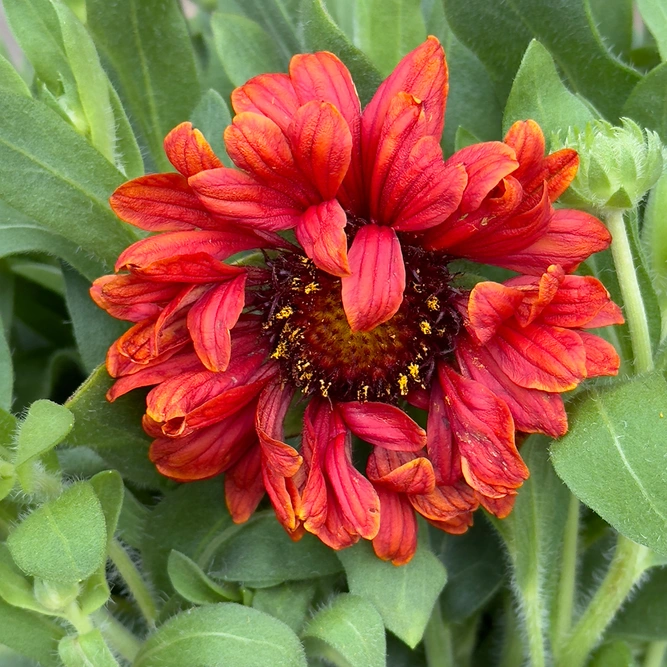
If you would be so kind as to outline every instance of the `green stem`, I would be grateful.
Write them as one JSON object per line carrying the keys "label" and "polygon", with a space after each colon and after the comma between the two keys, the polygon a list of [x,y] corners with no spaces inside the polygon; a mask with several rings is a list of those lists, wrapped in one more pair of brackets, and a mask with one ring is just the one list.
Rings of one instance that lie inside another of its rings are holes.
{"label": "green stem", "polygon": [[539,574],[535,560],[533,559],[531,571],[519,590],[522,609],[524,616],[524,621],[531,667],[545,667],[547,663],[545,647],[545,638],[544,634],[545,616],[539,584]]}
{"label": "green stem", "polygon": [[558,664],[564,667],[583,667],[589,654],[601,639],[604,631],[613,618],[631,590],[651,563],[650,552],[647,547],[637,544],[619,534],[614,556],[604,580],[560,652]]}
{"label": "green stem", "polygon": [[513,604],[511,595],[507,594],[504,601],[504,624],[503,643],[499,667],[521,667],[524,663],[524,657],[523,648],[521,640],[521,633],[516,613]]}
{"label": "green stem", "polygon": [[430,667],[453,667],[454,664],[451,632],[448,626],[443,620],[439,600],[437,600],[426,628],[424,636],[424,644],[427,666]]}
{"label": "green stem", "polygon": [[96,625],[102,634],[105,640],[116,653],[129,662],[133,662],[142,645],[142,641],[132,633],[105,608],[101,608],[95,612],[93,616]]}
{"label": "green stem", "polygon": [[109,549],[109,557],[125,582],[129,590],[136,602],[149,627],[154,627],[157,616],[157,611],[156,606],[149,589],[138,570],[125,550],[119,542],[114,539],[111,543]]}
{"label": "green stem", "polygon": [[622,211],[618,210],[609,210],[605,216],[608,228],[612,235],[611,249],[622,296],[632,344],[635,368],[638,373],[648,372],[654,368],[652,349],[647,316],[641,293]]}
{"label": "green stem", "polygon": [[89,616],[83,614],[78,604],[74,600],[65,608],[64,613],[65,617],[74,627],[79,635],[85,634],[93,630],[94,628]]}
{"label": "green stem", "polygon": [[643,667],[662,667],[667,651],[667,641],[654,641],[649,644],[644,658]]}
{"label": "green stem", "polygon": [[578,546],[579,520],[580,507],[579,500],[571,493],[565,527],[563,543],[563,551],[560,575],[556,601],[556,608],[553,626],[553,642],[554,650],[557,656],[560,646],[570,630],[573,614],[576,585],[576,573]]}

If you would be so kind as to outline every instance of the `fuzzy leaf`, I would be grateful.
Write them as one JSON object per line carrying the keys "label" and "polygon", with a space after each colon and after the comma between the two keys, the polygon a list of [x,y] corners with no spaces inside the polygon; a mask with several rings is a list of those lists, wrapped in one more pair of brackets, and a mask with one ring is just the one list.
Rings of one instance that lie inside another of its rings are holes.
{"label": "fuzzy leaf", "polygon": [[300,633],[309,616],[308,612],[318,587],[318,579],[303,581],[291,581],[272,587],[258,589],[253,592],[252,607],[283,621],[296,633]]}
{"label": "fuzzy leaf", "polygon": [[70,667],[118,667],[118,663],[105,643],[101,633],[97,628],[83,635],[71,635],[63,638],[58,645],[58,652],[65,666]]}
{"label": "fuzzy leaf", "polygon": [[637,5],[643,19],[649,29],[657,42],[662,61],[667,61],[667,9],[663,3],[652,0],[637,0]]}
{"label": "fuzzy leaf", "polygon": [[209,89],[201,98],[191,115],[191,120],[194,127],[200,130],[209,143],[216,154],[226,166],[234,166],[227,154],[223,139],[223,133],[225,128],[230,125],[232,121],[229,108],[221,96],[214,89]]}
{"label": "fuzzy leaf", "polygon": [[178,551],[172,550],[169,556],[167,569],[172,584],[178,593],[185,599],[196,604],[204,604],[229,601],[240,601],[241,597],[238,587],[231,585],[220,585],[207,576],[203,571],[194,561]]}
{"label": "fuzzy leaf", "polygon": [[663,142],[667,142],[667,63],[663,63],[649,72],[635,87],[624,106],[623,113],[636,121],[641,125],[658,133]]}

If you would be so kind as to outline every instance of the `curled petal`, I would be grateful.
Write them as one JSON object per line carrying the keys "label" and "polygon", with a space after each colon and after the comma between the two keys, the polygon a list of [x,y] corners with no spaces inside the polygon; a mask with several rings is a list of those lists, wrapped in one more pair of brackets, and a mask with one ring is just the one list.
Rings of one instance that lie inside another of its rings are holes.
{"label": "curled petal", "polygon": [[406,281],[405,268],[400,243],[393,229],[369,223],[357,232],[348,255],[352,275],[342,278],[342,301],[347,319],[353,331],[368,331],[392,318],[402,304]]}
{"label": "curled petal", "polygon": [[486,343],[494,337],[504,321],[512,317],[522,303],[524,296],[522,292],[515,288],[489,281],[477,283],[473,288],[470,294],[468,304],[468,315],[470,323],[469,327],[480,343]]}
{"label": "curled petal", "polygon": [[296,163],[304,175],[317,190],[323,199],[328,200],[335,197],[344,179],[350,164],[352,147],[352,137],[348,125],[336,107],[326,102],[312,101],[307,103],[298,110],[288,130],[288,137]]}
{"label": "curled petal", "polygon": [[187,178],[203,170],[211,169],[223,166],[200,131],[193,128],[191,123],[185,121],[169,132],[164,141],[165,153],[174,167]]}
{"label": "curled petal", "polygon": [[191,189],[186,178],[181,174],[168,173],[147,175],[129,181],[118,187],[109,199],[110,206],[119,218],[135,226],[148,231],[183,231],[198,228],[210,228],[215,224],[210,214]]}
{"label": "curled petal", "polygon": [[506,518],[512,511],[517,495],[516,493],[509,493],[506,495],[499,498],[491,498],[478,493],[477,496],[481,505],[490,513],[500,519]]}
{"label": "curled petal", "polygon": [[191,335],[196,352],[204,365],[211,371],[224,371],[228,366],[231,354],[231,330],[238,320],[244,306],[246,276],[243,274],[229,281],[220,284],[212,288],[200,299],[196,302],[187,315],[187,325]]}
{"label": "curled petal", "polygon": [[149,363],[159,356],[163,356],[170,352],[174,353],[186,345],[190,341],[184,317],[179,317],[171,320],[156,333],[155,321],[146,320],[136,324],[121,336],[116,343],[117,350],[123,356],[131,359],[134,363],[144,365]]}
{"label": "curled petal", "polygon": [[417,547],[417,524],[412,507],[407,499],[403,496],[378,488],[377,490],[380,502],[381,517],[379,530],[372,543],[376,555],[383,560],[390,561],[397,566],[406,564],[412,559]]}
{"label": "curled petal", "polygon": [[470,486],[462,480],[452,485],[438,485],[428,493],[424,494],[410,495],[409,500],[415,510],[430,521],[451,521],[460,515],[476,510],[478,503],[475,494]]}
{"label": "curled petal", "polygon": [[588,377],[605,376],[613,376],[617,375],[620,367],[620,359],[618,354],[613,346],[602,338],[586,332],[577,332],[582,340],[586,351],[586,369]]}
{"label": "curled petal", "polygon": [[296,237],[306,253],[320,269],[333,275],[341,277],[350,275],[350,270],[347,253],[347,239],[344,229],[347,223],[347,217],[337,200],[333,199],[322,203],[309,207],[300,219],[295,230]]}
{"label": "curled petal", "polygon": [[226,471],[224,485],[226,503],[233,521],[238,524],[247,521],[254,512],[262,498],[265,492],[261,470],[261,449],[257,446],[251,446],[243,456]]}
{"label": "curled petal", "polygon": [[245,84],[237,88],[232,92],[231,99],[233,108],[236,113],[250,112],[264,115],[278,125],[282,131],[286,131],[290,124],[294,115],[300,104],[289,76],[282,73],[276,74],[262,74],[251,79]]}
{"label": "curled petal", "polygon": [[368,478],[373,482],[375,486],[396,493],[422,494],[431,492],[435,487],[435,476],[432,464],[427,458],[410,453],[393,451],[376,448],[369,457],[366,470]]}
{"label": "curled petal", "polygon": [[426,432],[415,422],[399,408],[382,402],[344,402],[338,404],[338,408],[346,424],[354,434],[371,444],[388,449],[403,451],[418,451],[426,445]]}
{"label": "curled petal", "polygon": [[531,277],[520,277],[509,280],[504,284],[514,286],[522,290],[525,297],[516,312],[516,319],[522,326],[526,326],[534,321],[545,311],[556,295],[565,278],[562,268],[554,264],[537,280]]}

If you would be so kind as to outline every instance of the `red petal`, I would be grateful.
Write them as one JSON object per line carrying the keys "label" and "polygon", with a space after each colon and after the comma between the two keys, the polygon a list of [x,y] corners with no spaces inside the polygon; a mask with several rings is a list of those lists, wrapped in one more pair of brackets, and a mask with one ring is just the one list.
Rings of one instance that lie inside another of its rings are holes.
{"label": "red petal", "polygon": [[311,101],[300,108],[297,112],[287,134],[296,163],[301,171],[317,190],[323,199],[328,200],[335,197],[344,179],[350,164],[352,147],[352,137],[348,125],[336,107],[327,102]]}
{"label": "red petal", "polygon": [[459,516],[475,510],[478,506],[478,502],[472,489],[462,480],[454,485],[439,485],[427,494],[410,495],[409,500],[414,508],[423,516],[430,521],[446,522],[451,521]]}
{"label": "red petal", "polygon": [[401,451],[417,451],[426,446],[426,432],[399,408],[392,405],[379,402],[347,402],[338,404],[338,408],[346,424],[354,434],[369,443],[383,448]]}
{"label": "red petal", "polygon": [[305,207],[310,203],[314,203],[314,193],[304,180],[304,176],[295,162],[290,145],[285,135],[275,123],[263,115],[252,113],[242,113],[233,118],[233,124],[227,127],[224,133],[225,143],[229,156],[237,166],[250,174],[260,183],[284,193],[300,205]]}
{"label": "red petal", "polygon": [[235,463],[226,471],[224,485],[226,503],[234,523],[242,523],[248,520],[257,507],[265,492],[261,470],[261,449],[257,446],[253,446]]}
{"label": "red petal", "polygon": [[247,83],[233,91],[231,97],[232,105],[236,113],[251,112],[261,114],[272,120],[285,132],[288,128],[299,105],[290,77],[282,73],[277,74],[263,74],[250,79]]}
{"label": "red petal", "polygon": [[594,318],[587,323],[583,328],[594,328],[603,327],[616,324],[623,324],[625,321],[621,308],[610,300],[597,314]]}
{"label": "red petal", "polygon": [[392,451],[376,447],[369,457],[366,470],[368,478],[373,482],[375,486],[396,493],[422,494],[431,492],[435,487],[435,475],[432,464],[427,458],[410,453]]}
{"label": "red petal", "polygon": [[566,434],[568,427],[567,416],[565,412],[563,401],[559,394],[524,388],[517,385],[504,373],[483,346],[479,346],[462,336],[458,343],[456,353],[462,374],[483,384],[508,405],[517,429],[524,432],[540,432],[556,438]]}
{"label": "red petal", "polygon": [[458,515],[447,521],[436,521],[427,519],[429,523],[438,529],[454,535],[464,534],[473,523],[473,512],[467,512]]}
{"label": "red petal", "polygon": [[119,257],[115,266],[116,271],[128,270],[133,271],[146,268],[157,262],[169,261],[180,256],[204,253],[218,260],[223,260],[239,252],[266,246],[261,238],[250,232],[236,231],[213,231],[175,232],[148,237],[129,246]]}
{"label": "red petal", "polygon": [[337,200],[333,199],[311,207],[306,210],[296,227],[295,232],[297,239],[307,254],[320,269],[333,275],[341,277],[350,275],[350,270],[347,253],[347,239],[344,229],[347,223],[347,217]]}
{"label": "red petal", "polygon": [[427,437],[427,450],[434,469],[437,484],[454,485],[462,476],[460,456],[458,449],[453,440],[449,412],[445,403],[442,388],[438,382],[432,382],[430,401],[428,406]]}
{"label": "red petal", "polygon": [[368,331],[392,318],[402,304],[406,281],[405,268],[400,243],[393,229],[373,224],[364,226],[357,232],[348,255],[352,275],[342,278],[342,303],[352,331]]}
{"label": "red petal", "polygon": [[186,345],[189,341],[189,337],[184,316],[172,320],[160,330],[157,342],[160,348],[159,353],[156,347],[156,332],[155,323],[150,321],[144,321],[135,325],[119,338],[116,344],[117,348],[121,355],[127,357],[138,364],[147,364],[159,355],[165,355],[168,351],[174,352]]}
{"label": "red petal", "polygon": [[511,380],[520,386],[554,392],[562,392],[575,388],[586,376],[586,356],[583,344],[578,334],[570,330],[536,323],[522,327],[512,320],[508,320],[498,330],[495,337],[487,343],[487,350],[495,361]]}
{"label": "red petal", "polygon": [[558,209],[552,214],[546,234],[523,250],[509,253],[503,258],[496,258],[493,264],[527,274],[540,275],[552,264],[559,264],[568,273],[574,271],[580,263],[596,252],[606,249],[611,241],[611,236],[605,226],[596,218],[586,213],[569,209]]}
{"label": "red petal", "polygon": [[586,369],[588,377],[603,376],[613,376],[617,375],[620,365],[620,358],[614,347],[609,343],[600,337],[584,332],[577,332],[582,340],[586,351]]}
{"label": "red petal", "polygon": [[241,224],[264,230],[274,231],[292,228],[297,224],[299,217],[306,206],[296,203],[292,197],[277,189],[263,185],[247,174],[236,170],[222,167],[218,169],[201,172],[189,179],[189,184],[208,210],[215,214],[219,220]]}
{"label": "red petal", "polygon": [[150,446],[149,457],[161,474],[178,481],[193,481],[211,478],[223,472],[256,438],[254,427],[254,409],[243,411],[224,420],[219,423],[181,438],[161,438],[154,441]]}
{"label": "red petal", "polygon": [[187,323],[193,342],[196,351],[203,364],[211,371],[225,371],[229,363],[231,352],[231,337],[230,332],[238,320],[244,306],[246,275],[240,275],[234,279],[214,287],[198,300],[190,310],[187,317]]}
{"label": "red petal", "polygon": [[482,282],[475,285],[470,294],[468,304],[468,315],[470,322],[470,328],[481,343],[486,343],[494,337],[504,321],[513,316],[524,299],[523,293],[515,288],[492,282]]}
{"label": "red petal", "polygon": [[[365,165],[367,160],[374,161],[380,136],[386,115],[392,100],[398,92],[404,92],[422,101],[427,122],[425,134],[431,135],[439,139],[443,130],[445,106],[448,87],[448,72],[443,50],[437,38],[431,36],[425,42],[409,53],[401,60],[392,73],[380,86],[370,102],[365,109],[362,116],[362,149]],[[365,167],[366,173],[370,173],[370,168]]]}
{"label": "red petal", "polygon": [[173,166],[187,178],[203,170],[211,169],[223,166],[200,131],[193,128],[191,123],[185,122],[179,125],[168,134],[164,141],[164,150]]}
{"label": "red petal", "polygon": [[514,425],[509,409],[506,404],[481,383],[462,377],[441,363],[438,369],[443,390],[449,402],[452,430],[460,451],[463,475],[471,487],[490,497],[499,497],[506,494],[509,489],[518,488],[528,477],[529,473],[516,448],[514,441]]}
{"label": "red petal", "polygon": [[157,261],[143,267],[131,267],[134,273],[154,281],[175,282],[197,284],[226,281],[231,279],[245,272],[244,268],[237,266],[231,266],[217,260],[208,254],[201,252],[193,254],[186,254]]}
{"label": "red petal", "polygon": [[380,502],[381,518],[379,531],[373,541],[373,547],[377,556],[383,560],[391,561],[395,566],[403,565],[409,562],[413,557],[417,547],[417,524],[412,507],[405,497],[379,488],[378,493]]}
{"label": "red petal", "polygon": [[468,181],[467,186],[463,194],[460,209],[462,214],[470,213],[479,207],[486,196],[507,176],[517,169],[518,165],[514,150],[502,142],[486,142],[469,146],[458,151],[448,159],[447,164],[462,164],[465,168],[468,175]]}
{"label": "red petal", "polygon": [[516,313],[516,319],[523,327],[531,323],[541,315],[553,300],[565,278],[562,268],[557,265],[552,265],[539,279],[523,276],[505,281],[507,286],[517,287],[523,291],[524,299]]}
{"label": "red petal", "polygon": [[210,214],[189,186],[186,178],[180,174],[167,173],[146,175],[129,181],[118,187],[109,199],[110,206],[119,218],[135,226],[148,231],[178,231],[191,230],[197,227],[209,228],[215,224]]}
{"label": "red petal", "polygon": [[478,493],[478,496],[480,503],[486,510],[500,519],[506,518],[512,511],[517,495],[514,493],[508,493],[507,495],[497,498],[490,498]]}

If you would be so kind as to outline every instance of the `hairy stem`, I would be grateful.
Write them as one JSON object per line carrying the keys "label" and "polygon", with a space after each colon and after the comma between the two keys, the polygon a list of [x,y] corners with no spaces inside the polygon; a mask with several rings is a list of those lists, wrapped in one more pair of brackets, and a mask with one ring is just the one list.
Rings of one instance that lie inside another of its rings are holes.
{"label": "hairy stem", "polygon": [[130,557],[120,543],[114,539],[111,543],[109,549],[109,557],[125,582],[131,594],[134,598],[149,627],[154,627],[157,616],[157,609],[151,593],[146,583]]}
{"label": "hairy stem", "polygon": [[530,575],[520,589],[520,598],[524,616],[524,623],[527,639],[531,667],[545,667],[547,663],[545,644],[544,625],[544,612],[539,582],[539,574],[537,570],[537,563],[533,562]]}
{"label": "hairy stem", "polygon": [[105,640],[112,650],[129,662],[133,662],[142,645],[141,640],[137,637],[119,621],[105,608],[101,608],[92,615],[96,625],[102,634]]}
{"label": "hairy stem", "polygon": [[643,667],[662,667],[667,651],[667,641],[654,641],[649,644],[643,662]]}
{"label": "hairy stem", "polygon": [[437,600],[424,634],[424,645],[428,667],[453,667],[454,663],[450,629],[444,621],[442,617],[439,600]]}

